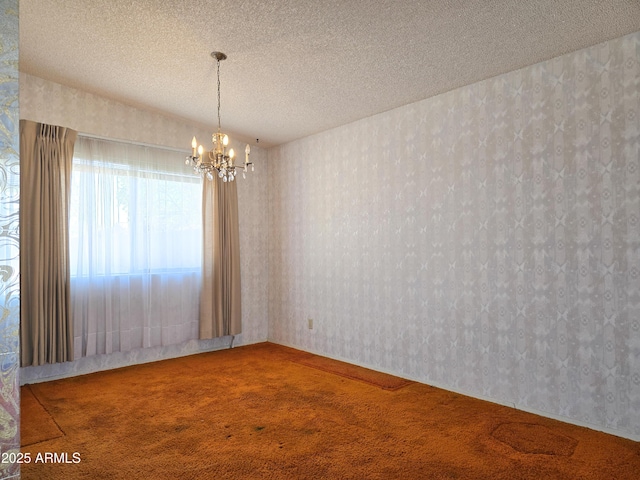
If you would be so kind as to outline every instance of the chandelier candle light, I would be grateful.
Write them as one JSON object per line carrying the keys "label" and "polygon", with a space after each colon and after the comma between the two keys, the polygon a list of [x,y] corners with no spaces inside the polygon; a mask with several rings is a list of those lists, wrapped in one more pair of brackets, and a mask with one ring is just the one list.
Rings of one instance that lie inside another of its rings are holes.
{"label": "chandelier candle light", "polygon": [[203,145],[198,145],[195,135],[192,141],[192,151],[191,155],[186,157],[186,165],[192,164],[195,172],[206,177],[211,181],[216,175],[224,181],[222,182],[234,181],[238,169],[242,168],[244,179],[249,166],[254,170],[253,163],[249,161],[250,147],[247,143],[245,150],[245,160],[242,167],[235,165],[235,153],[232,148],[227,151],[227,146],[229,142],[229,137],[221,132],[220,113],[220,62],[228,57],[223,53],[214,51],[210,55],[217,60],[217,99],[218,129],[216,133],[212,134],[212,139],[213,147],[211,151],[207,152],[207,156],[203,156],[204,150]]}

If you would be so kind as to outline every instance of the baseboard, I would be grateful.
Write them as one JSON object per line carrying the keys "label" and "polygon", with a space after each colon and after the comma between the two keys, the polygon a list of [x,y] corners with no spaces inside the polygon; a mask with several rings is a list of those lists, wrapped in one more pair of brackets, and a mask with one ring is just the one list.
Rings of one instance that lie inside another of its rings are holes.
{"label": "baseboard", "polygon": [[227,336],[208,340],[192,340],[180,344],[131,350],[127,352],[117,352],[82,358],[69,362],[30,367],[24,367],[20,369],[19,376],[20,386],[82,375],[119,368],[192,355],[212,351],[256,343],[260,343],[267,340],[259,340],[252,342],[243,342],[241,338],[237,337],[231,346],[231,336]]}

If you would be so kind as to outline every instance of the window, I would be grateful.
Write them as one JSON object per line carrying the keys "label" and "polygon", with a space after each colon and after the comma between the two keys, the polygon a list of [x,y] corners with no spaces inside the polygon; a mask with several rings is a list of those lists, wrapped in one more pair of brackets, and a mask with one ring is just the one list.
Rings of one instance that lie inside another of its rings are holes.
{"label": "window", "polygon": [[69,241],[70,245],[71,291],[73,313],[76,357],[177,343],[197,337],[198,310],[200,283],[202,229],[201,206],[201,179],[184,165],[182,153],[163,149],[114,142],[84,137],[79,137],[76,143],[72,169]]}

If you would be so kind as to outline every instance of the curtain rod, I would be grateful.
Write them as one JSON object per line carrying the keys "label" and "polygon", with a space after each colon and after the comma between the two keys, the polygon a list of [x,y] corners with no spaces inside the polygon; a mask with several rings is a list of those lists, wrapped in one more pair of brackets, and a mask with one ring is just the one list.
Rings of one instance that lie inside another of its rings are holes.
{"label": "curtain rod", "polygon": [[188,154],[191,151],[187,149],[181,149],[173,147],[158,145],[151,144],[142,142],[138,142],[129,140],[115,139],[98,135],[87,133],[82,132],[78,132],[78,136],[110,142],[115,143],[120,143],[144,147],[147,147],[160,149],[182,153]]}

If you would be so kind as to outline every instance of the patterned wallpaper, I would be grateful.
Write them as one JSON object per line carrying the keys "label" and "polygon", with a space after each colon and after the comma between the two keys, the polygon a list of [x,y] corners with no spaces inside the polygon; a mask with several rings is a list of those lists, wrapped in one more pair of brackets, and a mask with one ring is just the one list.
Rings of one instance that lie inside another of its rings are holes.
{"label": "patterned wallpaper", "polygon": [[[185,156],[188,151],[193,134],[202,139],[210,138],[211,131],[189,125],[177,119],[140,109],[106,98],[25,74],[20,74],[20,114],[21,118],[74,128],[80,132],[109,138],[185,149]],[[267,152],[263,149],[252,145],[251,155],[256,171],[245,179],[238,178],[238,194],[239,198],[243,325],[243,333],[235,338],[234,346],[266,341],[268,324],[267,271],[266,265],[268,220],[267,173]],[[60,364],[21,368],[20,383],[28,383],[46,378],[79,374],[195,353],[202,351],[223,348],[229,345],[229,338],[202,341],[192,341],[181,344],[86,358]],[[231,135],[232,147],[238,151],[244,151],[244,144],[234,143]],[[185,158],[177,152],[176,161],[183,163]]]}
{"label": "patterned wallpaper", "polygon": [[[369,118],[270,150],[269,337],[272,341],[365,365],[464,393],[640,439],[640,104],[640,32]],[[314,318],[314,329],[308,329],[307,318]]]}
{"label": "patterned wallpaper", "polygon": [[26,74],[21,72],[20,79],[21,107],[20,112],[21,118],[55,125],[59,125],[74,129],[82,133],[95,135],[111,139],[116,139],[170,147],[190,149],[191,138],[195,135],[203,139],[210,137],[211,133],[187,124],[181,120],[141,109],[97,95]]}
{"label": "patterned wallpaper", "polygon": [[[0,0],[0,202],[0,399],[0,453],[19,452],[19,422],[20,394],[18,385],[19,363],[19,171],[19,138],[18,33],[18,0]],[[19,478],[19,464],[0,463],[0,479]]]}

